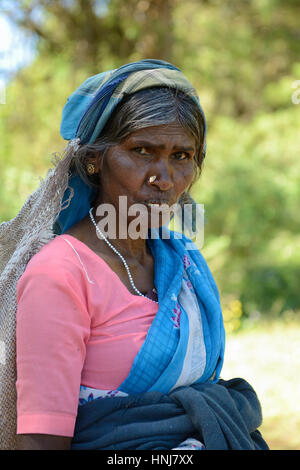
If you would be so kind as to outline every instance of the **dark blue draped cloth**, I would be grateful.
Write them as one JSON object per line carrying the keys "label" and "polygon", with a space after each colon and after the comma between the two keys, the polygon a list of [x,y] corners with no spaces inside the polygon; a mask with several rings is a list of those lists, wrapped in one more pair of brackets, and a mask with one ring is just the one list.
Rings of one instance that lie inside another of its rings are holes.
{"label": "dark blue draped cloth", "polygon": [[221,380],[217,383],[200,383],[185,387],[181,387],[166,395],[156,391],[125,397],[120,397],[96,399],[78,408],[78,413],[72,446],[72,450],[169,450],[176,446],[189,437],[194,437],[204,443],[206,450],[269,450],[258,429],[262,421],[261,407],[255,392],[251,386],[243,379],[238,378],[227,381]]}

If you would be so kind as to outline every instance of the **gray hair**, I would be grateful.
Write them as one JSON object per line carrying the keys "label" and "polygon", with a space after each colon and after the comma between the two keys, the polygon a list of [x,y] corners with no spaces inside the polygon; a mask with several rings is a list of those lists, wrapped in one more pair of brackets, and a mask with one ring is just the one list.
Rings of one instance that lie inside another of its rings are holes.
{"label": "gray hair", "polygon": [[86,183],[95,188],[100,186],[97,177],[88,175],[86,168],[87,163],[90,158],[94,158],[99,153],[104,157],[109,148],[124,141],[131,133],[144,128],[178,122],[195,139],[196,147],[195,158],[194,177],[189,189],[199,177],[201,173],[204,156],[205,122],[200,110],[191,97],[179,90],[163,87],[157,87],[139,91],[131,95],[127,95],[117,107],[112,114],[103,130],[95,143],[82,145],[76,153],[73,161],[75,170]]}

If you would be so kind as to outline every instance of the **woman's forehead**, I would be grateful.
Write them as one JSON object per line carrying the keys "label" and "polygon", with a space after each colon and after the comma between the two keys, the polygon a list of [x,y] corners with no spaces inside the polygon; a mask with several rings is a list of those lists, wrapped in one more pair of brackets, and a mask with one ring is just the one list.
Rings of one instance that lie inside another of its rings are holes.
{"label": "woman's forehead", "polygon": [[153,142],[153,144],[171,140],[179,146],[183,145],[194,146],[195,144],[195,139],[191,135],[181,124],[177,123],[171,123],[162,125],[147,127],[138,130],[133,132],[126,138],[126,142],[130,141],[131,142],[139,141],[144,139],[148,141],[149,139],[149,143]]}

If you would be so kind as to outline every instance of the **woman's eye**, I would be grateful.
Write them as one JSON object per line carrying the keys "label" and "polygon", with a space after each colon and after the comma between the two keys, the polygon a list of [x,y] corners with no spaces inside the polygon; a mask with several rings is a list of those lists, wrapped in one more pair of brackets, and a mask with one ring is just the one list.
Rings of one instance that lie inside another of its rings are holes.
{"label": "woman's eye", "polygon": [[190,154],[189,154],[185,152],[178,152],[174,154],[175,158],[178,160],[190,159],[191,158]]}
{"label": "woman's eye", "polygon": [[140,154],[143,155],[149,155],[149,153],[145,147],[140,147],[133,149]]}

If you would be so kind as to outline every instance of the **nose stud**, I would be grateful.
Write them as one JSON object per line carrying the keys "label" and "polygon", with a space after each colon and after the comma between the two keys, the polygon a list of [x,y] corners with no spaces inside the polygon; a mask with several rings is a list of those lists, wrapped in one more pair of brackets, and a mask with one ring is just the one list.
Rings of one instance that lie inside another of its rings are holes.
{"label": "nose stud", "polygon": [[150,182],[148,183],[153,183],[156,179],[158,177],[154,176],[150,176],[148,181]]}

